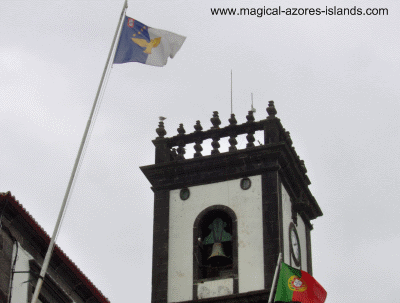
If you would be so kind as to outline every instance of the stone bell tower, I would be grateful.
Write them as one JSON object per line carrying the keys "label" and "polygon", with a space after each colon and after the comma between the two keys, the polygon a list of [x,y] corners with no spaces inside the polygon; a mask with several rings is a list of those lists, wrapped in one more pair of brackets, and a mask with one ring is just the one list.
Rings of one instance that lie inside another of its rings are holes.
{"label": "stone bell tower", "polygon": [[[167,138],[162,120],[157,130],[158,137],[153,142],[155,146],[155,164],[140,168],[150,182],[155,195],[154,206],[153,261],[152,280],[152,303],[185,302],[267,302],[279,253],[283,252],[283,262],[312,274],[311,241],[310,233],[312,229],[311,220],[323,214],[308,187],[310,183],[305,166],[293,147],[289,132],[285,130],[277,117],[274,102],[270,101],[267,109],[268,118],[256,122],[251,110],[246,117],[248,122],[238,125],[233,113],[230,118],[228,126],[220,127],[221,122],[216,111],[211,119],[212,127],[204,132],[199,120],[194,127],[194,132],[186,134],[182,123],[178,129],[178,135]],[[212,155],[202,155],[202,142],[212,138]],[[219,152],[219,139],[229,137],[229,152]],[[246,149],[238,150],[236,136],[246,134],[247,144]],[[194,143],[194,158],[185,160],[185,145]],[[264,143],[255,147],[255,131],[264,131]]]}

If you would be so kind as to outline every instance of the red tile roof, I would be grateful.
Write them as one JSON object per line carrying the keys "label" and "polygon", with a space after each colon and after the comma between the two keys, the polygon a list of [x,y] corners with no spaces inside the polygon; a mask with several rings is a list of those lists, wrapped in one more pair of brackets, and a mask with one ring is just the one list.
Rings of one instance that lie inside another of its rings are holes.
{"label": "red tile roof", "polygon": [[[0,193],[0,205],[8,201],[10,207],[16,211],[28,224],[30,228],[32,228],[38,236],[44,240],[47,246],[49,245],[50,241],[50,237],[44,230],[36,221],[15,198],[10,192]],[[55,245],[53,255],[56,255],[74,274],[91,292],[94,297],[101,303],[111,303],[93,284],[82,272],[70,258],[60,249],[58,245]]]}

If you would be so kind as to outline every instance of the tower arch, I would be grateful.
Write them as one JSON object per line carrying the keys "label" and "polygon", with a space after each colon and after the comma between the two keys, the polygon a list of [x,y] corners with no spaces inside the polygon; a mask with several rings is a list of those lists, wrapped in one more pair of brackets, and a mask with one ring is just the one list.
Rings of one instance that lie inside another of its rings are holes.
{"label": "tower arch", "polygon": [[[195,220],[193,226],[193,280],[194,284],[207,280],[214,279],[234,278],[237,282],[238,274],[238,236],[237,217],[235,213],[230,207],[223,205],[214,205],[208,207],[201,211]],[[212,257],[213,251],[215,252],[217,242],[221,244],[221,251],[224,255],[221,262],[212,262],[212,258],[216,259],[217,257]],[[220,234],[224,233],[225,237],[212,239],[215,233],[213,229],[216,225],[219,218],[224,226],[220,230]],[[238,283],[234,283],[234,293],[237,293]]]}

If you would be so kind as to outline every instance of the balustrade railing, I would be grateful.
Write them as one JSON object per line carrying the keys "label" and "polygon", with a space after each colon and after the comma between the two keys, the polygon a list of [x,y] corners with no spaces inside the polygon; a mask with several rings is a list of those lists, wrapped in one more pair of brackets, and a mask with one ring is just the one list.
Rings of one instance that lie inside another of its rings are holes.
{"label": "balustrade railing", "polygon": [[[229,146],[229,152],[237,151],[237,136],[246,134],[247,143],[246,149],[255,148],[255,138],[254,136],[256,131],[264,131],[264,145],[282,142],[286,142],[292,149],[299,162],[301,161],[295,152],[289,132],[285,130],[279,120],[276,116],[277,112],[273,101],[269,101],[267,109],[268,117],[260,121],[255,121],[253,111],[249,111],[246,117],[247,122],[238,125],[234,114],[232,114],[228,120],[230,125],[220,128],[221,122],[217,111],[214,111],[211,119],[212,127],[208,130],[204,131],[199,119],[194,126],[194,132],[187,134],[183,124],[180,124],[177,130],[178,134],[172,137],[165,137],[166,133],[163,120],[159,122],[159,126],[156,130],[158,137],[153,142],[156,147],[156,163],[180,160],[184,160],[186,152],[185,146],[188,144],[193,144],[194,152],[193,157],[196,158],[202,157],[203,146],[202,145],[205,140],[211,139],[211,147],[212,145],[211,155],[215,155],[220,153],[220,144],[219,142],[221,138],[228,138]],[[303,160],[302,166],[305,168]]]}

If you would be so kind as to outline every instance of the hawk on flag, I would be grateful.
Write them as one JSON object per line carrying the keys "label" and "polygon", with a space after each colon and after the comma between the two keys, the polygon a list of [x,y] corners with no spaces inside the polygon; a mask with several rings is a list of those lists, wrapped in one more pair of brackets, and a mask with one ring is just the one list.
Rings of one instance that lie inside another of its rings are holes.
{"label": "hawk on flag", "polygon": [[163,30],[152,28],[147,26],[135,19],[126,16],[122,28],[119,42],[114,59],[115,64],[130,62],[138,62],[149,65],[158,66],[163,66],[167,64],[168,57],[173,58],[181,47],[186,38],[186,37]]}

